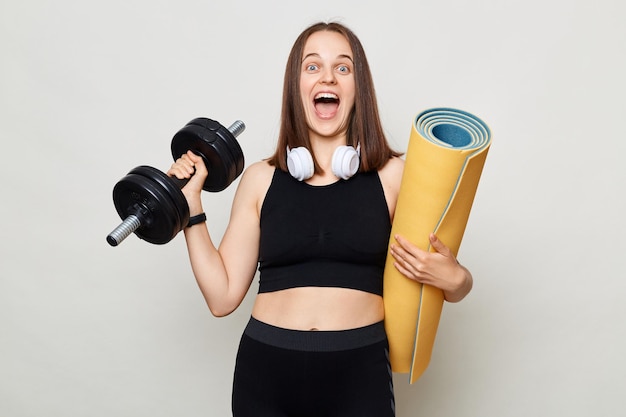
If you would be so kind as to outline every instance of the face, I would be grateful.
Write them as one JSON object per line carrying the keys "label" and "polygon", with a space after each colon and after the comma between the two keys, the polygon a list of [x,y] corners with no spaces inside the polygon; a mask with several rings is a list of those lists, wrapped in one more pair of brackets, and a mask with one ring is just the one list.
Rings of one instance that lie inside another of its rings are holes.
{"label": "face", "polygon": [[300,91],[310,134],[325,137],[345,136],[348,126],[349,119],[355,102],[355,88],[353,55],[349,43],[341,34],[330,31],[320,31],[311,35],[305,44],[301,66]]}

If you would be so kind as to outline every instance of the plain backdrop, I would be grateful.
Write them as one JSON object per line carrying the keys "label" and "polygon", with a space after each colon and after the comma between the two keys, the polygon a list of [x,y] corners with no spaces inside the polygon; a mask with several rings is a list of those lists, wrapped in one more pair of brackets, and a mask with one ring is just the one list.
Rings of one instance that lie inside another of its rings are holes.
{"label": "plain backdrop", "polygon": [[[133,236],[112,249],[104,237],[120,222],[110,195],[114,184],[135,166],[145,164],[166,170],[172,162],[169,147],[172,135],[194,117],[209,117],[227,125],[240,118],[248,127],[239,138],[248,164],[272,153],[278,130],[284,64],[293,41],[306,26],[319,20],[337,20],[351,27],[362,40],[371,63],[386,134],[395,148],[405,151],[414,116],[425,109],[442,106],[466,110],[483,119],[493,130],[493,139],[458,258],[475,274],[475,289],[462,303],[445,305],[430,367],[415,384],[409,385],[405,374],[394,375],[398,417],[622,416],[626,407],[626,304],[624,222],[626,87],[626,7],[622,0],[589,0],[291,1],[126,0],[90,1],[0,0],[0,120],[2,197],[0,208],[0,413],[1,417],[230,416],[230,395],[235,354],[257,287],[256,279],[242,307],[222,320],[211,316],[191,274],[182,234],[166,245],[151,245]],[[226,226],[236,182],[222,193],[203,194],[210,229],[218,243]]]}

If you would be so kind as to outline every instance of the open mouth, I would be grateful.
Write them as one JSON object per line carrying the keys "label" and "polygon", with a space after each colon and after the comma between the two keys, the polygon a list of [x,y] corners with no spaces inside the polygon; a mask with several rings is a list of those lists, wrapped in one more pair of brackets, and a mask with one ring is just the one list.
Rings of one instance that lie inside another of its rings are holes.
{"label": "open mouth", "polygon": [[323,117],[332,117],[336,112],[340,102],[338,96],[332,93],[320,93],[315,96],[314,101],[314,105],[317,112],[319,114]]}

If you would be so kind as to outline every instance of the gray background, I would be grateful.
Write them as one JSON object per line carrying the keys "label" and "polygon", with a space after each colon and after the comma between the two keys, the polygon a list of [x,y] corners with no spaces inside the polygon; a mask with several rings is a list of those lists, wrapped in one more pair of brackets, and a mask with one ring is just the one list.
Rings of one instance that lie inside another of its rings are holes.
{"label": "gray background", "polygon": [[[169,143],[174,133],[195,116],[211,117],[227,125],[240,118],[248,127],[240,138],[247,164],[271,154],[278,127],[284,64],[293,41],[302,29],[318,20],[336,19],[350,26],[362,39],[372,65],[385,130],[394,146],[405,151],[414,115],[430,107],[447,106],[466,110],[487,121],[494,135],[459,256],[475,275],[475,289],[463,303],[445,306],[431,364],[417,384],[407,385],[407,375],[396,375],[398,416],[619,416],[626,407],[624,245],[624,141],[626,52],[625,7],[621,0],[575,1],[526,0],[440,1],[266,1],[88,1],[0,0],[0,118],[2,197],[0,212],[0,416],[229,416],[232,372],[238,340],[249,314],[256,283],[240,309],[224,320],[210,316],[189,269],[182,234],[165,246],[149,245],[133,236],[116,248],[109,247],[104,238],[119,222],[110,196],[113,185],[132,168],[145,163],[165,170],[170,164]],[[226,226],[234,186],[220,194],[204,194],[210,229],[218,242]]]}

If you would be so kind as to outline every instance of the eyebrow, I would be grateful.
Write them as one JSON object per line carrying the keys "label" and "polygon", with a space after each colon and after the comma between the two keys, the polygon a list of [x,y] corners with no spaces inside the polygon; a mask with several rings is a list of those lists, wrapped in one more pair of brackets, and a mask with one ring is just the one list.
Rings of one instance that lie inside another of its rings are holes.
{"label": "eyebrow", "polygon": [[[310,53],[303,57],[303,58],[301,62],[304,62],[307,58],[312,57],[316,57],[321,58],[321,56],[317,53]],[[336,57],[338,58],[344,58],[348,59],[354,64],[352,57],[346,54],[341,54]]]}

